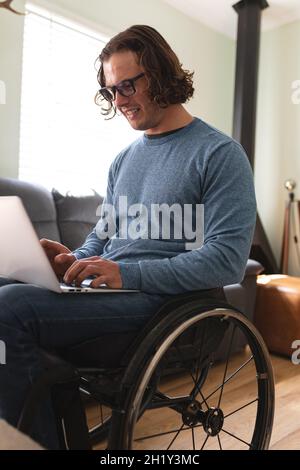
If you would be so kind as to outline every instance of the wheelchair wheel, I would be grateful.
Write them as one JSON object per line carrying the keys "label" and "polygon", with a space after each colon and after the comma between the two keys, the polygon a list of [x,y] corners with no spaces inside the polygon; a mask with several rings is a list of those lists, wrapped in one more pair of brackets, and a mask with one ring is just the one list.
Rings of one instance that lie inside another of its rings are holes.
{"label": "wheelchair wheel", "polygon": [[266,347],[260,335],[251,323],[240,313],[228,306],[217,308],[217,304],[199,308],[199,302],[193,302],[175,310],[158,324],[142,342],[123,378],[123,401],[120,405],[121,412],[113,421],[118,436],[117,441],[113,436],[109,447],[123,449],[155,449],[184,450],[235,449],[244,450],[267,449],[271,435],[274,411],[274,385],[272,368]]}

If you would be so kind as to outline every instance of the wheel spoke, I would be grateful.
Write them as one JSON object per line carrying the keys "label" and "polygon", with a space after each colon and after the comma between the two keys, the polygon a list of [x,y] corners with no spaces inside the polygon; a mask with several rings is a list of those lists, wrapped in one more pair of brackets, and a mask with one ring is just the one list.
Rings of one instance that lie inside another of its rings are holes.
{"label": "wheel spoke", "polygon": [[192,438],[193,450],[196,450],[195,443],[195,437],[194,428],[192,428]]}
{"label": "wheel spoke", "polygon": [[[213,391],[206,397],[206,401],[207,400],[219,390],[220,390],[220,388],[227,383],[232,379],[245,367],[253,360],[253,355],[245,362],[234,372],[229,376],[228,376],[224,382],[224,384],[223,383],[221,384]],[[204,401],[200,403],[202,405]]]}
{"label": "wheel spoke", "polygon": [[184,423],[179,429],[175,429],[168,431],[157,433],[150,435],[146,435],[134,439],[135,441],[139,441],[149,439],[166,435],[176,433],[175,439],[176,437],[180,431],[185,431],[191,429],[187,427],[185,429],[184,427]]}
{"label": "wheel spoke", "polygon": [[220,450],[224,450],[222,448],[221,441],[219,435],[219,433],[217,436]]}
{"label": "wheel spoke", "polygon": [[255,399],[244,405],[233,411],[225,416],[224,415],[224,419],[227,418],[232,415],[252,404],[255,402],[258,402],[258,398],[255,398]]}
{"label": "wheel spoke", "polygon": [[[199,383],[201,383],[202,377],[203,367],[201,367],[202,356],[204,341],[206,333],[207,327],[207,323],[208,322],[204,321],[204,326],[201,331],[200,350],[196,367],[195,366],[196,374],[196,379],[191,371],[192,370],[187,369],[187,367],[184,367],[184,369],[191,377],[194,383],[194,387],[191,393],[190,394],[191,400],[195,399],[196,394],[198,393],[202,396],[201,397],[207,408],[209,410],[209,406],[205,399],[205,398],[202,393],[199,386]],[[184,357],[182,356],[182,352],[178,349],[178,345],[175,345],[175,350],[176,348],[177,353],[183,364],[185,363]]]}
{"label": "wheel spoke", "polygon": [[193,374],[191,374],[192,380],[194,381],[194,385],[195,385],[193,389],[191,394],[190,395],[193,400],[196,396],[198,391],[199,395],[200,394],[202,401],[201,405],[202,404],[205,403],[205,404],[208,410],[209,409],[209,405],[207,401],[207,398],[204,397],[203,393],[200,388],[199,390],[199,385],[195,380],[193,376]]}
{"label": "wheel spoke", "polygon": [[200,450],[203,450],[205,446],[205,445],[208,440],[210,436],[208,435],[207,435],[203,444]]}
{"label": "wheel spoke", "polygon": [[181,430],[183,430],[184,424],[183,424],[176,434],[167,448],[167,450],[169,450],[174,442],[178,436]]}
{"label": "wheel spoke", "polygon": [[191,371],[185,369],[186,371],[191,377],[194,383],[194,387],[189,396],[190,400],[194,400],[198,392],[200,394],[202,399],[202,403],[206,403],[205,404],[208,410],[209,408],[209,406],[206,399],[203,394],[200,388],[199,387],[199,381],[201,382],[202,377],[200,376],[199,380],[197,382]]}
{"label": "wheel spoke", "polygon": [[224,372],[223,379],[220,392],[219,397],[217,408],[220,408],[221,401],[223,393],[224,386],[228,368],[228,364],[232,346],[233,342],[234,335],[236,328],[235,324],[232,330],[230,341],[227,354],[225,367]]}
{"label": "wheel spoke", "polygon": [[244,443],[245,444],[250,448],[252,448],[252,445],[249,443],[248,443],[242,439],[227,431],[223,428],[222,431],[227,434],[239,441]]}

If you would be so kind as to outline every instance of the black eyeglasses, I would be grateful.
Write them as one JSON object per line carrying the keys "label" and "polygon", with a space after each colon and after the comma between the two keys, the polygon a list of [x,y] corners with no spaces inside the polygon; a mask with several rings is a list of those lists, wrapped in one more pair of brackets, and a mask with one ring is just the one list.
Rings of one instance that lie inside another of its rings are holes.
{"label": "black eyeglasses", "polygon": [[111,87],[104,87],[99,89],[99,92],[105,100],[109,102],[113,102],[116,98],[116,91],[122,95],[123,96],[128,97],[133,95],[136,93],[136,89],[134,84],[136,80],[137,80],[145,75],[145,73],[141,73],[136,76],[130,79],[127,79],[122,81],[118,84]]}

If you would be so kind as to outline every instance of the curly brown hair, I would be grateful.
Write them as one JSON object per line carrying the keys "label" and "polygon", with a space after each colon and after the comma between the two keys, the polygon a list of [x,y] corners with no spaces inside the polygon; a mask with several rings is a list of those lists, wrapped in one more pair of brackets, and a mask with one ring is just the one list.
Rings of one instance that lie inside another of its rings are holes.
{"label": "curly brown hair", "polygon": [[[108,60],[113,54],[122,50],[128,50],[136,53],[140,65],[144,68],[148,82],[148,91],[150,98],[163,108],[173,104],[186,103],[193,95],[194,91],[192,78],[194,73],[183,69],[181,64],[177,56],[163,37],[152,27],[145,25],[134,25],[113,37],[105,46],[98,58],[100,65],[97,75],[98,82],[101,87],[105,86],[105,78],[103,68],[103,63]],[[112,112],[112,118],[116,113],[116,109],[114,103],[106,102],[106,107],[103,106],[105,100],[98,91],[95,97],[96,104],[100,105],[102,114],[109,116]]]}

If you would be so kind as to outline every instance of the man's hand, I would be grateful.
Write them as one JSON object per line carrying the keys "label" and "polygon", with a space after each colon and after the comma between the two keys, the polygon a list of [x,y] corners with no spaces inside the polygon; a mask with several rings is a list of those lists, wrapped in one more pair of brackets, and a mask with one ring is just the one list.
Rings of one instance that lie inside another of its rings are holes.
{"label": "man's hand", "polygon": [[55,273],[59,280],[61,281],[64,275],[67,270],[76,260],[76,258],[67,247],[58,242],[46,239],[41,239],[40,242],[42,246],[45,251],[48,258]]}
{"label": "man's hand", "polygon": [[96,276],[89,286],[94,288],[98,287],[102,284],[106,284],[109,288],[122,288],[122,280],[118,263],[108,260],[106,260],[98,256],[91,257],[75,261],[66,272],[64,276],[64,282],[69,283],[75,282],[75,286],[80,286],[84,279],[88,278],[90,276]]}

